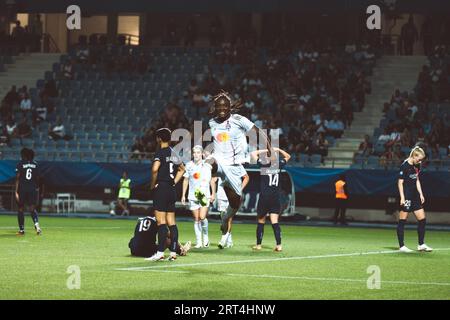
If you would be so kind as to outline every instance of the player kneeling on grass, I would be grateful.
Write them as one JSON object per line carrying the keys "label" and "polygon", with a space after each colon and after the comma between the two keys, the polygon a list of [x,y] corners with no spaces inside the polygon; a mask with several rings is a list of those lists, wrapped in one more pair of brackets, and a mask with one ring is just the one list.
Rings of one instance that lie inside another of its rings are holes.
{"label": "player kneeling on grass", "polygon": [[[141,218],[139,218],[134,232],[134,237],[130,241],[128,245],[133,256],[146,257],[151,257],[156,253],[158,249],[158,245],[156,241],[158,230],[157,223],[153,213],[148,216]],[[191,247],[191,242],[189,241],[184,245],[182,245],[178,242],[175,247],[176,249],[176,253],[181,256],[185,256]],[[164,247],[167,248],[171,247],[171,243],[170,234],[168,234],[164,242]]]}
{"label": "player kneeling on grass", "polygon": [[[193,157],[193,161],[188,162],[185,169],[181,201],[184,205],[186,201],[185,195],[189,186],[189,192],[188,196],[189,204],[189,208],[192,212],[194,219],[194,229],[196,237],[196,244],[194,248],[209,247],[208,226],[208,221],[207,216],[209,208],[210,202],[213,202],[215,198],[215,182],[212,180],[210,167],[206,166],[202,158],[203,148],[198,145],[192,149]],[[212,193],[210,190],[211,186]]]}
{"label": "player kneeling on grass", "polygon": [[155,210],[155,214],[158,226],[158,250],[154,255],[146,260],[157,261],[164,260],[165,242],[169,228],[171,241],[169,261],[175,260],[177,256],[176,251],[176,245],[178,242],[178,230],[175,219],[175,213],[176,193],[175,186],[183,176],[185,169],[182,163],[178,164],[179,160],[175,153],[169,145],[171,138],[171,131],[167,128],[161,128],[156,131],[156,136],[160,149],[156,152],[152,167],[152,171],[151,190],[153,190],[153,203]]}
{"label": "player kneeling on grass", "polygon": [[417,230],[418,232],[418,251],[432,252],[432,248],[428,247],[424,242],[426,221],[425,213],[423,207],[423,203],[425,202],[419,178],[421,163],[425,157],[425,153],[423,149],[417,146],[412,149],[408,158],[401,164],[398,182],[398,186],[400,197],[400,206],[399,219],[397,229],[397,234],[401,253],[402,252],[412,252],[412,250],[406,247],[404,243],[404,227],[409,213],[412,212],[414,213],[418,222]]}
{"label": "player kneeling on grass", "polygon": [[32,217],[37,235],[41,235],[42,231],[39,225],[38,216],[36,208],[39,201],[39,191],[38,187],[40,178],[38,165],[36,161],[34,161],[34,151],[25,147],[21,151],[21,160],[16,167],[16,182],[15,195],[18,206],[18,218],[19,230],[17,235],[25,235],[24,224],[24,210],[27,205],[30,208],[31,216]]}
{"label": "player kneeling on grass", "polygon": [[[281,199],[279,179],[281,170],[290,159],[290,155],[286,152],[278,148],[273,148],[274,152],[272,152],[270,157],[267,156],[268,150],[258,150],[251,153],[252,160],[257,162],[261,170],[260,195],[257,208],[258,221],[256,235],[256,245],[252,248],[255,250],[261,250],[261,246],[263,237],[266,216],[269,215],[276,241],[276,245],[273,251],[282,252],[281,237],[281,230],[278,222],[281,211]],[[282,158],[278,157],[280,153],[284,157]]]}

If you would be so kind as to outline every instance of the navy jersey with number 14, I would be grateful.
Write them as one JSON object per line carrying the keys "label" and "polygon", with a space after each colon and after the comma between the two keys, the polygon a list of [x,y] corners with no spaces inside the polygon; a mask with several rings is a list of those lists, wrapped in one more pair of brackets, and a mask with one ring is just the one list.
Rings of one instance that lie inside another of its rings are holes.
{"label": "navy jersey with number 14", "polygon": [[280,191],[280,173],[283,168],[286,164],[285,159],[280,159],[277,167],[273,166],[269,163],[264,165],[259,159],[258,163],[261,169],[261,178],[260,189],[261,195],[278,195]]}

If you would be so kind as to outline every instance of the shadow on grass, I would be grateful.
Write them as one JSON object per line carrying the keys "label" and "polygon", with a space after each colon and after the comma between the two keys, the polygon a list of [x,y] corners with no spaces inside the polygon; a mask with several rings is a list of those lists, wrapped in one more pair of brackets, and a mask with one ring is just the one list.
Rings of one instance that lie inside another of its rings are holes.
{"label": "shadow on grass", "polygon": [[20,236],[16,235],[16,232],[10,232],[8,233],[0,233],[0,238],[11,238],[16,237],[18,239],[22,239],[26,236]]}

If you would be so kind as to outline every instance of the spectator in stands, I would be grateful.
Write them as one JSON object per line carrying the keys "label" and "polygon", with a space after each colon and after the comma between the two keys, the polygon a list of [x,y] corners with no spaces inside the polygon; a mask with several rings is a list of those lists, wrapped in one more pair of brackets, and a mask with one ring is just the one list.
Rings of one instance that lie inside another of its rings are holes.
{"label": "spectator in stands", "polygon": [[404,55],[412,55],[413,53],[413,48],[414,44],[418,39],[419,38],[417,28],[415,27],[413,18],[412,14],[411,14],[407,23],[402,26],[401,31],[400,38]]}
{"label": "spectator in stands", "polygon": [[89,47],[85,44],[79,44],[79,46],[77,50],[76,51],[76,56],[79,63],[83,64],[87,64],[87,63],[89,60]]}
{"label": "spectator in stands", "polygon": [[136,138],[134,143],[131,147],[131,153],[132,151],[131,159],[143,159],[144,154],[145,150],[144,144],[142,139],[138,137],[139,138]]}
{"label": "spectator in stands", "polygon": [[385,167],[387,167],[394,158],[393,146],[387,146],[386,145],[385,150],[382,154],[379,159],[379,162],[380,166]]}
{"label": "spectator in stands", "polygon": [[11,87],[11,88],[6,95],[3,100],[5,102],[12,108],[20,104],[20,96],[16,89],[16,87],[15,85]]}
{"label": "spectator in stands", "polygon": [[29,112],[31,112],[32,108],[32,105],[31,100],[28,94],[29,93],[26,93],[20,103],[20,109],[24,117],[26,117]]}
{"label": "spectator in stands", "polygon": [[58,91],[57,89],[55,80],[51,79],[47,81],[46,82],[43,89],[42,89],[40,93],[40,97],[42,100],[44,96],[46,96],[50,98],[54,98],[58,96]]}
{"label": "spectator in stands", "polygon": [[20,101],[24,99],[26,95],[29,95],[27,86],[25,85],[23,85],[22,88],[19,89],[18,94],[19,92]]}
{"label": "spectator in stands", "polygon": [[393,146],[400,143],[401,134],[399,128],[395,126],[390,135],[389,141],[386,144],[387,147]]}
{"label": "spectator in stands", "polygon": [[8,133],[6,126],[2,125],[0,129],[0,146],[11,146],[10,141],[10,136]]}
{"label": "spectator in stands", "polygon": [[13,29],[11,35],[12,39],[14,42],[14,43],[18,44],[20,52],[23,52],[24,50],[25,29],[21,26],[21,22],[18,20],[16,21],[16,25]]}
{"label": "spectator in stands", "polygon": [[56,141],[63,139],[67,141],[72,139],[72,137],[66,133],[64,125],[59,117],[58,117],[56,121],[56,124],[50,128],[48,135],[49,139]]}
{"label": "spectator in stands", "polygon": [[74,59],[70,59],[69,61],[64,64],[63,65],[62,67],[63,77],[68,80],[73,80],[74,78],[74,69],[75,61]]}
{"label": "spectator in stands", "polygon": [[312,150],[311,150],[313,154],[320,154],[322,157],[322,162],[324,161],[324,157],[326,157],[328,153],[328,147],[329,143],[325,138],[324,133],[319,133],[317,138],[316,139],[315,138],[312,146]]}
{"label": "spectator in stands", "polygon": [[412,145],[412,137],[410,132],[408,128],[406,127],[405,127],[400,137],[400,145],[403,147],[411,147]]}
{"label": "spectator in stands", "polygon": [[0,105],[0,120],[4,123],[8,122],[8,118],[9,120],[12,116],[13,109],[12,109],[11,105],[5,102],[5,100],[3,100]]}
{"label": "spectator in stands", "polygon": [[424,144],[425,143],[426,135],[424,128],[421,125],[418,130],[417,136],[416,138],[416,142],[422,144]]}
{"label": "spectator in stands", "polygon": [[338,119],[338,118],[337,114],[333,114],[333,119],[327,123],[326,127],[327,129],[327,133],[335,137],[336,138],[340,138],[344,130],[344,125],[342,121]]}
{"label": "spectator in stands", "polygon": [[365,135],[364,140],[364,141],[360,143],[357,153],[358,154],[364,157],[367,157],[371,155],[373,151],[373,145],[370,139],[369,135]]}
{"label": "spectator in stands", "polygon": [[27,121],[26,117],[24,117],[17,127],[17,136],[20,140],[21,145],[23,145],[23,143],[22,139],[30,137],[32,133],[32,130],[30,126]]}
{"label": "spectator in stands", "polygon": [[33,109],[32,118],[32,126],[35,127],[40,123],[47,120],[47,108],[43,105],[41,104],[40,106]]}
{"label": "spectator in stands", "polygon": [[12,138],[17,137],[17,125],[13,119],[14,118],[10,118],[6,126],[7,132],[7,133],[11,139]]}

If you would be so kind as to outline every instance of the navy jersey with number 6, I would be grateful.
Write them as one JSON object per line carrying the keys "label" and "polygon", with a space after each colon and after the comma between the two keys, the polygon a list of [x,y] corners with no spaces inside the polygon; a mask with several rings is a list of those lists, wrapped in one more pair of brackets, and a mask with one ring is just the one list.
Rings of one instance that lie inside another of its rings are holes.
{"label": "navy jersey with number 6", "polygon": [[164,182],[168,182],[174,185],[174,179],[179,166],[174,163],[178,158],[172,156],[173,151],[170,147],[166,147],[159,150],[155,153],[154,161],[160,161],[160,166],[158,172],[157,179],[157,183]]}
{"label": "navy jersey with number 6", "polygon": [[36,191],[38,188],[38,182],[39,172],[38,165],[36,161],[20,161],[16,167],[16,174],[19,173],[19,192],[26,191]]}
{"label": "navy jersey with number 6", "polygon": [[285,159],[279,159],[278,167],[274,166],[272,168],[270,163],[264,164],[258,159],[258,163],[261,169],[260,188],[261,195],[274,195],[278,196],[280,192],[280,173],[283,168],[286,164]]}

